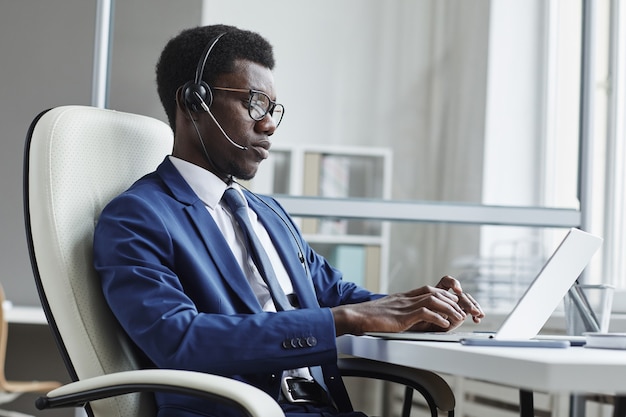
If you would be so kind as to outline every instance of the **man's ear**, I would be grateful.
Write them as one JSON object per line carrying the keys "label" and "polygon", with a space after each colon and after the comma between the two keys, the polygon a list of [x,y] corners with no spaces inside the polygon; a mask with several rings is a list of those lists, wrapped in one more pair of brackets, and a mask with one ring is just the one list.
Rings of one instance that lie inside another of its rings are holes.
{"label": "man's ear", "polygon": [[184,99],[183,94],[183,85],[177,89],[176,94],[176,103],[177,111],[183,114],[187,120],[194,120],[194,121],[198,120],[197,114],[191,109],[187,105]]}

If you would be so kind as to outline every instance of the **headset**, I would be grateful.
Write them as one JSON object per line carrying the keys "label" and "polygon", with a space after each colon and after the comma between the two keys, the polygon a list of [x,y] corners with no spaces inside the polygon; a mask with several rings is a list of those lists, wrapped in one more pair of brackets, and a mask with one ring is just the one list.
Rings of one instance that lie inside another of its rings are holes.
{"label": "headset", "polygon": [[206,157],[210,164],[216,167],[212,162],[209,157],[199,130],[191,115],[192,111],[196,113],[204,111],[209,115],[221,132],[231,145],[241,150],[248,150],[248,146],[243,146],[232,140],[215,117],[210,110],[210,106],[212,105],[213,97],[210,86],[202,80],[205,67],[210,53],[222,36],[228,32],[223,32],[217,36],[210,42],[206,46],[197,65],[194,81],[190,81],[184,84],[182,90],[182,97],[185,107],[188,112],[203,148]]}
{"label": "headset", "polygon": [[197,66],[194,80],[188,82],[183,86],[182,95],[185,105],[190,110],[197,113],[203,110],[207,112],[212,103],[213,99],[211,88],[202,79],[207,60],[212,50],[215,46],[222,36],[223,36],[228,32],[224,32],[215,37],[212,41],[208,43],[203,52]]}

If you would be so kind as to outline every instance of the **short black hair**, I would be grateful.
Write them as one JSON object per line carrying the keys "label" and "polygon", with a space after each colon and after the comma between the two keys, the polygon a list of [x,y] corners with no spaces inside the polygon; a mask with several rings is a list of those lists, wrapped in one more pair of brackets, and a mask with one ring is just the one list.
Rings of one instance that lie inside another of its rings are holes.
{"label": "short black hair", "polygon": [[156,72],[157,90],[167,116],[170,125],[175,131],[176,103],[176,91],[186,83],[195,79],[198,62],[201,58],[206,47],[216,39],[219,35],[224,34],[211,51],[205,66],[202,78],[210,87],[218,75],[233,72],[235,60],[242,59],[252,61],[273,70],[275,64],[272,45],[265,39],[257,33],[226,25],[211,25],[186,29],[168,42],[164,48],[156,66]]}

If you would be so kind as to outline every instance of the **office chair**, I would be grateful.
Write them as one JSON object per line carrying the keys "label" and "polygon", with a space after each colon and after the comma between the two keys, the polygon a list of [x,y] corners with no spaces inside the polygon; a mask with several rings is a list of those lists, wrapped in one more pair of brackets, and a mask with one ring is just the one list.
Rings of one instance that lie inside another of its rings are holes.
{"label": "office chair", "polygon": [[[37,408],[70,407],[84,406],[89,416],[156,416],[156,406],[151,392],[162,390],[203,395],[238,406],[246,415],[262,417],[284,416],[280,406],[264,392],[241,382],[220,376],[178,370],[142,369],[142,356],[117,322],[103,297],[98,277],[92,265],[92,247],[93,231],[101,210],[112,198],[126,189],[136,180],[154,169],[172,149],[173,135],[169,126],[153,118],[110,110],[81,106],[62,106],[43,112],[34,119],[27,135],[24,158],[24,204],[26,232],[32,267],[42,305],[68,371],[73,382],[52,391],[38,399]],[[371,377],[399,382],[411,387],[408,402],[414,388],[427,399],[433,417],[437,415],[437,408],[453,415],[454,397],[449,386],[438,376],[429,372],[414,370],[346,357],[340,361],[346,375]]]}
{"label": "office chair", "polygon": [[[4,307],[5,299],[4,290],[0,284],[0,404],[8,403],[14,400],[21,395],[27,393],[45,393],[62,385],[57,381],[23,381],[7,380],[5,373],[6,351],[7,347],[9,327],[4,312]],[[4,410],[0,410],[0,416],[7,417],[20,415],[25,416],[25,414]]]}

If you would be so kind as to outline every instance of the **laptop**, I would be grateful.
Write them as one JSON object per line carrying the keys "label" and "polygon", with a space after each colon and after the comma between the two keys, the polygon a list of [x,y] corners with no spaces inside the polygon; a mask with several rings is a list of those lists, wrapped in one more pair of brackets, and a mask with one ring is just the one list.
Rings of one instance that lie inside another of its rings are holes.
{"label": "laptop", "polygon": [[[541,329],[602,244],[602,238],[572,227],[534,279],[516,305],[506,318],[499,329],[494,332],[468,332],[462,331],[440,332],[409,332],[395,333],[373,332],[365,333],[368,335],[392,339],[460,342],[469,339],[523,340],[529,340],[537,337]],[[549,338],[559,338],[550,336]]]}

